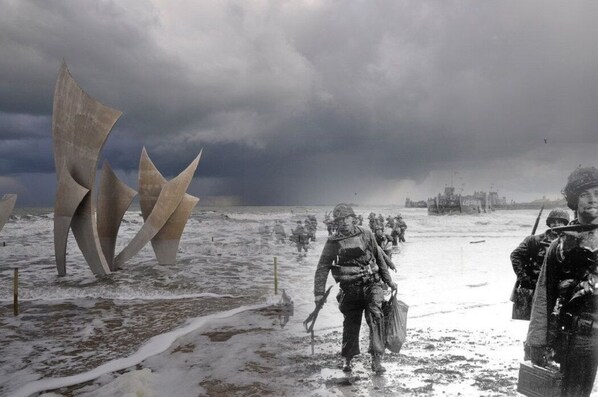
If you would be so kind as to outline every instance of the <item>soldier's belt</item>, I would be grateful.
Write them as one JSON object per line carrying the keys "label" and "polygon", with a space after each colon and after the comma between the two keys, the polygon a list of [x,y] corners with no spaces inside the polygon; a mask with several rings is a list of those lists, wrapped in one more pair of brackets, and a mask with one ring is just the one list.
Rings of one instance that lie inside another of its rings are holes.
{"label": "soldier's belt", "polygon": [[341,289],[346,288],[366,286],[375,283],[379,282],[381,280],[379,274],[374,274],[370,275],[366,274],[366,275],[346,277],[339,278],[339,282]]}

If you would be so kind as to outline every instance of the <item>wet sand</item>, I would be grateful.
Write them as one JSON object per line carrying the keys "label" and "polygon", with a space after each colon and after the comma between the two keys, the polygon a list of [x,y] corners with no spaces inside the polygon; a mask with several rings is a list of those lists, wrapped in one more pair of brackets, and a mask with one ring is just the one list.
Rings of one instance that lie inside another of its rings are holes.
{"label": "wet sand", "polygon": [[[367,326],[363,323],[361,344],[362,354],[354,359],[354,370],[345,374],[340,367],[341,326],[316,329],[313,350],[310,335],[300,331],[301,319],[293,317],[285,324],[284,312],[275,306],[264,309],[247,311],[225,319],[218,320],[180,338],[165,352],[145,360],[135,367],[103,376],[95,381],[54,391],[65,396],[97,396],[132,393],[139,395],[214,396],[362,396],[398,395],[419,396],[515,396],[521,342],[517,335],[497,329],[476,330],[427,327],[428,320],[412,319],[408,325],[408,338],[399,354],[387,352],[383,362],[388,371],[381,375],[374,374],[369,367],[370,363],[369,354],[364,354],[368,343]],[[450,323],[453,319],[445,318]]]}

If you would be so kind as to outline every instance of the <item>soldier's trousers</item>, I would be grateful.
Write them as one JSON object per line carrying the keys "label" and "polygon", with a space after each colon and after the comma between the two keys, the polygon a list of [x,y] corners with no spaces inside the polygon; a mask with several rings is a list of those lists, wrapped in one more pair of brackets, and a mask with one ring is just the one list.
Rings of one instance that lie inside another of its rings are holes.
{"label": "soldier's trousers", "polygon": [[586,335],[574,334],[569,343],[564,362],[561,367],[563,372],[563,397],[590,397],[597,372],[598,364],[598,336],[595,332],[594,335]]}
{"label": "soldier's trousers", "polygon": [[369,330],[370,341],[369,348],[369,352],[382,354],[385,349],[384,337],[385,339],[384,318],[382,308],[382,303],[384,299],[382,285],[381,283],[368,283],[359,285],[341,286],[341,291],[338,297],[340,311],[344,315],[343,328],[343,334],[341,355],[346,358],[350,358],[360,353],[359,342],[359,335],[364,311]]}

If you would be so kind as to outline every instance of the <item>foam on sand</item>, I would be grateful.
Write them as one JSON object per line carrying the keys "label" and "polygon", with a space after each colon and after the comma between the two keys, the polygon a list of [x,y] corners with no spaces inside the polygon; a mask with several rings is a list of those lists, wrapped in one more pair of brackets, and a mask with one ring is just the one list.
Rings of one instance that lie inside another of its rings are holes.
{"label": "foam on sand", "polygon": [[41,379],[27,384],[13,393],[12,397],[26,397],[38,392],[46,390],[52,390],[85,382],[95,379],[104,374],[124,369],[136,365],[147,358],[165,351],[177,338],[195,330],[203,326],[211,320],[221,319],[233,316],[244,311],[262,308],[269,305],[265,303],[263,304],[240,307],[235,309],[190,320],[188,324],[182,327],[166,333],[158,335],[152,338],[146,343],[135,353],[131,356],[110,361],[90,371],[75,375],[66,377],[49,379]]}

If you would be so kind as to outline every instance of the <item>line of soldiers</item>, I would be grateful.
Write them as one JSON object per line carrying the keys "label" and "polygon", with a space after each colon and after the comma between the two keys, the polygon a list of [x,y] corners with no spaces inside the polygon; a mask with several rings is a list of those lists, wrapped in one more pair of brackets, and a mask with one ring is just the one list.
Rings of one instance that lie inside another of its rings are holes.
{"label": "line of soldiers", "polygon": [[598,280],[598,170],[594,167],[579,167],[570,174],[563,191],[568,207],[575,213],[575,219],[569,223],[569,213],[562,209],[555,209],[549,213],[546,223],[549,229],[538,235],[527,236],[511,255],[511,260],[517,279],[512,296],[514,303],[514,318],[530,320],[527,336],[524,346],[524,359],[544,368],[554,362],[558,363],[563,377],[561,395],[565,397],[587,397],[591,394],[598,367],[598,290],[595,285]]}
{"label": "line of soldiers", "polygon": [[285,230],[283,224],[281,220],[276,220],[272,228],[268,225],[263,223],[259,225],[258,232],[261,236],[262,244],[266,244],[273,235],[276,243],[286,243],[287,239],[286,231]]}
{"label": "line of soldiers", "polygon": [[308,215],[304,222],[299,220],[295,229],[291,230],[290,236],[288,236],[284,228],[282,220],[277,219],[272,227],[264,223],[260,224],[258,231],[261,237],[262,244],[267,244],[271,237],[274,236],[275,242],[278,244],[286,244],[289,240],[296,244],[298,252],[307,252],[309,245],[309,241],[316,241],[317,220],[315,215]]}
{"label": "line of soldiers", "polygon": [[389,216],[385,219],[381,213],[376,216],[375,212],[371,212],[368,217],[370,230],[374,233],[380,226],[384,231],[384,227],[388,227],[392,230],[390,235],[392,242],[392,246],[397,246],[399,242],[405,242],[405,233],[407,229],[407,225],[403,219],[400,213],[396,217]]}

